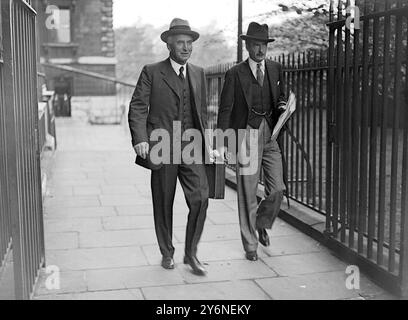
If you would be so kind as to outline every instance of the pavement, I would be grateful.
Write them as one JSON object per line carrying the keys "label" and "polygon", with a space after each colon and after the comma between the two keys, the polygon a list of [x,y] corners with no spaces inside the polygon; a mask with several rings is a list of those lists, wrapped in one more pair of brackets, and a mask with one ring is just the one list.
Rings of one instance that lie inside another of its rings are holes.
{"label": "pavement", "polygon": [[206,266],[209,274],[205,277],[194,276],[188,266],[182,264],[185,229],[188,211],[180,185],[178,185],[174,207],[174,235],[176,270],[165,270],[160,266],[161,257],[157,244],[154,229],[150,185],[150,172],[134,164],[135,157],[126,128],[122,126],[94,126],[72,119],[57,119],[57,135],[58,149],[54,156],[44,204],[46,258],[48,269],[43,269],[33,299],[117,300],[180,300],[209,299],[213,300],[330,299],[395,299],[360,273],[359,288],[347,288],[346,264],[337,258],[326,248],[281,220],[277,220],[270,234],[272,244],[267,248],[260,246],[258,252],[260,259],[256,262],[246,261],[241,243],[238,220],[236,192],[227,187],[225,200],[210,200],[208,216],[198,252],[198,257]]}

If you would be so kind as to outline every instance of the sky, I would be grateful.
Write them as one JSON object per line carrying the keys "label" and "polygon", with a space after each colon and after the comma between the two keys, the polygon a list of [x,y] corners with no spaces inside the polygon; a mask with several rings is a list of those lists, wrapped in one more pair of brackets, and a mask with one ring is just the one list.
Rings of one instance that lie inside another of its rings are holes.
{"label": "sky", "polygon": [[[149,23],[156,27],[160,27],[164,25],[168,26],[173,18],[176,17],[189,20],[191,26],[197,28],[214,25],[220,28],[229,28],[236,27],[238,10],[238,0],[114,0],[114,28],[137,25],[138,22]],[[278,0],[243,0],[243,7],[244,17],[249,18],[263,12],[272,10],[277,8]]]}

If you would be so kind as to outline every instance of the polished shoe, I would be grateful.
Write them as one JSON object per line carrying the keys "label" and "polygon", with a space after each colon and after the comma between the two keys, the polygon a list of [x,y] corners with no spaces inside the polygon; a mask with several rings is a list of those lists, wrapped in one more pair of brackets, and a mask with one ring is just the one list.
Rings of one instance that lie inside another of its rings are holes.
{"label": "polished shoe", "polygon": [[163,257],[162,260],[161,266],[165,269],[173,269],[175,268],[175,264],[173,258],[171,257]]}
{"label": "polished shoe", "polygon": [[263,246],[268,247],[270,244],[270,242],[268,234],[266,230],[264,229],[258,229],[259,239],[259,241]]}
{"label": "polished shoe", "polygon": [[186,264],[190,265],[193,270],[193,273],[200,276],[205,276],[207,272],[206,269],[205,269],[197,258],[198,257],[191,257],[185,256],[184,259],[184,264]]}
{"label": "polished shoe", "polygon": [[252,251],[250,252],[246,252],[246,259],[252,261],[256,261],[258,260],[258,256],[256,251]]}

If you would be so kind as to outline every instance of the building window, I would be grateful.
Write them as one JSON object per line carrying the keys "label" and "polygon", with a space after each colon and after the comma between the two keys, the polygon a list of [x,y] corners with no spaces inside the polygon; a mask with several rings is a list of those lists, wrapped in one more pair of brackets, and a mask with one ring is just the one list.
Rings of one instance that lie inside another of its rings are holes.
{"label": "building window", "polygon": [[71,41],[71,13],[70,9],[66,8],[59,8],[58,12],[53,13],[58,16],[58,21],[57,26],[53,31],[52,41],[58,43],[70,43]]}

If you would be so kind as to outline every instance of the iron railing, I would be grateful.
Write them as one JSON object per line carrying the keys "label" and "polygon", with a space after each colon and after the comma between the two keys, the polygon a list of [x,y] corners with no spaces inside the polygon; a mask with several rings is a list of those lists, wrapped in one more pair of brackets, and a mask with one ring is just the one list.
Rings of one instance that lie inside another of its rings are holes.
{"label": "iron railing", "polygon": [[37,73],[38,77],[38,90],[39,112],[38,116],[39,128],[39,145],[41,152],[47,147],[52,149],[56,149],[57,143],[55,117],[54,105],[53,100],[54,96],[54,92],[47,90],[47,82],[46,75],[42,73]]}
{"label": "iron railing", "polygon": [[6,127],[5,129],[6,120],[5,116],[6,110],[4,91],[4,64],[3,55],[2,30],[2,16],[0,13],[0,275],[2,274],[1,270],[5,260],[6,255],[9,251],[11,243],[11,223],[10,212],[8,209],[7,184],[8,186],[7,175],[7,166],[5,150],[6,150]]}
{"label": "iron railing", "polygon": [[2,257],[10,241],[12,245],[15,291],[15,298],[20,299],[30,299],[40,269],[44,264],[45,259],[40,164],[40,151],[38,137],[38,122],[36,32],[36,14],[29,1],[15,0],[1,0],[1,24],[3,56],[4,62],[0,64],[1,71],[0,86],[1,90],[0,115],[0,144],[1,148],[0,159],[0,177],[1,233],[0,250]]}
{"label": "iron railing", "polygon": [[345,9],[351,6],[350,1],[331,2],[330,13],[329,84],[328,88],[329,104],[327,118],[331,138],[327,147],[327,226],[330,237],[370,266],[377,275],[382,275],[383,282],[398,291],[407,292],[408,223],[406,218],[408,207],[408,155],[407,60],[408,56],[407,41],[408,35],[407,30],[408,6],[405,1],[395,0],[377,1],[356,1],[355,6],[361,10],[360,26],[349,24],[350,16]]}
{"label": "iron railing", "polygon": [[[403,1],[384,0],[354,2],[361,9],[360,29],[354,28],[350,18],[351,1],[337,1],[337,8],[332,3],[330,13],[330,41],[329,52],[310,52],[296,55],[282,56],[277,59],[283,66],[287,92],[294,91],[297,97],[297,110],[289,122],[284,138],[284,154],[287,162],[288,194],[294,200],[326,216],[326,229],[324,233],[328,245],[360,265],[378,282],[394,292],[407,296],[408,290],[408,154],[408,85],[407,80],[408,42],[408,5]],[[210,123],[215,127],[217,109],[225,73],[231,65],[212,67],[207,70],[208,99],[211,116]]]}
{"label": "iron railing", "polygon": [[297,98],[297,110],[288,123],[284,136],[284,150],[281,150],[286,162],[287,187],[289,197],[304,205],[309,207],[320,213],[325,214],[325,204],[326,198],[324,185],[325,181],[326,158],[325,149],[327,142],[326,128],[327,98],[326,90],[328,69],[326,52],[318,51],[313,51],[308,53],[284,55],[274,59],[282,64],[286,86],[286,95],[288,96],[290,91],[294,92]]}
{"label": "iron railing", "polygon": [[42,63],[42,67],[49,70],[56,70],[65,74],[73,75],[82,82],[93,81],[98,81],[98,86],[102,85],[107,88],[111,88],[106,92],[110,93],[114,92],[115,94],[117,107],[116,109],[118,114],[115,114],[115,118],[119,119],[118,122],[122,123],[126,128],[127,122],[127,112],[134,89],[136,84],[132,84],[118,79],[101,74],[80,69],[64,65],[60,65],[48,63]]}
{"label": "iron railing", "polygon": [[[324,214],[325,192],[324,184],[325,180],[325,163],[326,159],[324,151],[327,142],[326,129],[326,97],[327,75],[328,70],[326,54],[321,52],[295,55],[283,55],[274,59],[282,64],[286,83],[287,97],[291,89],[297,96],[297,110],[288,123],[284,136],[285,149],[281,151],[285,157],[287,165],[286,169],[288,196],[293,199]],[[222,89],[225,73],[234,64],[227,64],[211,67],[206,70],[207,82],[209,117],[209,122],[212,129],[216,128],[217,114],[220,94]],[[263,175],[261,171],[260,182],[263,185]],[[235,171],[234,166],[228,167]]]}

